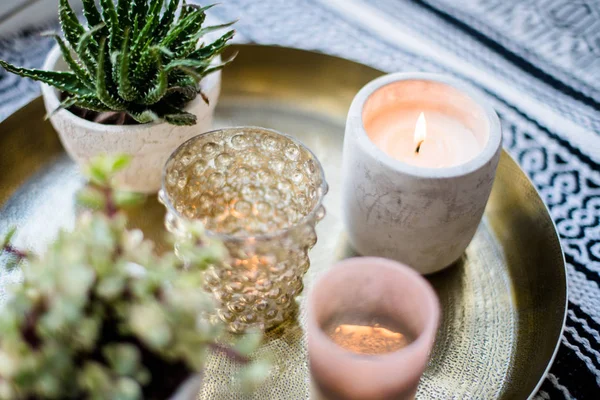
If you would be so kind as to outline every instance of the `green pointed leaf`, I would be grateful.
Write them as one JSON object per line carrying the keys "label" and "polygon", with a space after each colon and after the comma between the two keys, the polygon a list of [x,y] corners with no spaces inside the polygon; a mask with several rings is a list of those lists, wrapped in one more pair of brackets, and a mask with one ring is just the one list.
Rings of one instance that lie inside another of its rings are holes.
{"label": "green pointed leaf", "polygon": [[84,14],[90,26],[95,26],[99,25],[103,23],[102,17],[96,6],[95,0],[82,0],[83,4]]}
{"label": "green pointed leaf", "polygon": [[129,13],[131,5],[131,0],[119,0],[117,8],[117,18],[119,29],[119,38],[113,44],[110,48],[121,48],[124,38],[125,31],[131,29],[131,22],[129,18]]}
{"label": "green pointed leaf", "polygon": [[55,114],[64,109],[67,109],[76,104],[77,101],[75,96],[68,98],[62,102],[61,103],[56,109],[46,114],[44,120],[48,120],[55,115]]}
{"label": "green pointed leaf", "polygon": [[131,32],[132,32],[132,37],[135,38],[138,36],[139,32],[139,23],[140,17],[139,15],[135,15],[134,17],[133,15],[133,20]]}
{"label": "green pointed leaf", "polygon": [[171,87],[175,88],[182,87],[191,87],[196,89],[196,80],[192,78],[184,72],[177,70],[170,72],[169,76],[169,80]]}
{"label": "green pointed leaf", "polygon": [[130,0],[119,0],[117,8],[117,18],[118,22],[123,30],[126,28],[130,27],[130,9],[132,5]]}
{"label": "green pointed leaf", "polygon": [[110,87],[113,85],[110,72],[112,70],[109,57],[106,43],[107,39],[105,38],[101,40],[100,46],[100,50],[98,58],[98,64],[96,80],[96,94],[99,100],[114,111],[122,111],[127,109],[126,104],[111,93]]}
{"label": "green pointed leaf", "polygon": [[101,7],[102,17],[108,29],[112,34],[113,27],[117,26],[119,21],[118,20],[118,15],[113,0],[99,0]]}
{"label": "green pointed leaf", "polygon": [[182,0],[182,4],[180,13],[178,19],[178,23],[187,17],[187,16],[191,10],[192,9],[188,3],[187,5],[187,0]]}
{"label": "green pointed leaf", "polygon": [[80,54],[86,50],[89,46],[92,41],[95,41],[95,37],[101,33],[106,26],[103,22],[102,22],[84,33],[79,39],[75,48],[77,53]]}
{"label": "green pointed leaf", "polygon": [[[76,49],[81,36],[85,34],[85,29],[79,22],[76,15],[69,4],[68,0],[59,0],[59,18],[61,29],[72,48]],[[88,51],[78,52],[78,56],[90,73],[94,73],[94,67],[95,63],[93,58]],[[90,42],[90,50],[94,51],[93,43]]]}
{"label": "green pointed leaf", "polygon": [[118,72],[118,89],[120,97],[127,101],[134,101],[138,99],[140,95],[138,90],[134,86],[130,78],[131,55],[129,45],[129,30],[126,30],[122,48],[119,58]]}
{"label": "green pointed leaf", "polygon": [[130,13],[130,20],[134,20],[134,16],[138,15],[141,16],[146,16],[148,9],[148,0],[132,0],[131,2]]}
{"label": "green pointed leaf", "polygon": [[168,88],[168,77],[167,73],[163,67],[161,57],[159,51],[156,49],[154,49],[153,54],[156,65],[157,72],[155,82],[153,87],[147,93],[142,100],[142,104],[150,105],[158,102],[165,94]]}
{"label": "green pointed leaf", "polygon": [[160,16],[163,5],[165,0],[151,0],[149,8],[149,14],[153,15],[157,15]]}
{"label": "green pointed leaf", "polygon": [[181,43],[186,42],[196,34],[200,30],[205,18],[205,13],[200,10],[194,10],[189,12],[187,16],[172,27],[172,28],[162,41],[160,42],[160,46],[166,47],[176,53],[178,46],[181,46]]}
{"label": "green pointed leaf", "polygon": [[139,93],[147,93],[152,86],[152,80],[156,75],[157,71],[156,67],[157,67],[153,49],[146,49],[138,58],[136,66],[131,77],[134,79],[134,84]]}
{"label": "green pointed leaf", "polygon": [[161,19],[160,23],[157,29],[155,36],[155,43],[159,42],[167,33],[170,29],[175,19],[176,12],[179,6],[181,0],[170,0],[168,4],[167,8]]}
{"label": "green pointed leaf", "polygon": [[[89,46],[91,54],[97,54],[98,48],[98,44],[101,38],[110,34],[104,22],[100,13],[97,8],[95,0],[83,0],[84,15],[85,15],[89,27],[93,27],[91,35],[93,36],[88,41]],[[78,43],[82,42],[80,40]]]}
{"label": "green pointed leaf", "polygon": [[166,71],[169,72],[175,69],[179,69],[182,67],[197,69],[198,68],[207,68],[210,64],[210,59],[209,61],[190,59],[180,59],[170,62],[165,68]]}
{"label": "green pointed leaf", "polygon": [[64,61],[66,62],[70,69],[87,88],[91,90],[94,90],[95,85],[90,74],[73,58],[71,49],[67,45],[61,37],[56,33],[49,33],[45,35],[54,37],[58,44],[62,54]]}
{"label": "green pointed leaf", "polygon": [[164,120],[173,125],[184,126],[191,126],[196,124],[197,120],[196,115],[190,113],[183,110],[168,106],[164,106],[164,110],[160,110],[166,112],[161,116]]}
{"label": "green pointed leaf", "polygon": [[131,117],[139,123],[143,124],[161,121],[158,115],[154,112],[150,110],[146,110],[139,112],[129,110],[128,113]]}
{"label": "green pointed leaf", "polygon": [[135,38],[132,48],[133,53],[135,58],[139,57],[143,50],[152,42],[153,38],[152,33],[159,21],[159,16],[156,14],[150,14],[150,16],[146,21],[145,25]]}
{"label": "green pointed leaf", "polygon": [[70,72],[48,71],[33,69],[29,69],[17,67],[0,60],[0,65],[9,72],[41,82],[45,83],[67,93],[81,95],[89,95],[91,92],[77,77],[74,73]]}
{"label": "green pointed leaf", "polygon": [[81,96],[73,95],[63,101],[57,109],[46,115],[46,119],[49,119],[55,114],[61,110],[66,110],[72,106],[76,106],[83,109],[91,111],[99,112],[103,112],[112,111],[112,109],[108,107],[97,98],[95,94],[91,94],[86,96]]}
{"label": "green pointed leaf", "polygon": [[237,56],[237,52],[234,54],[228,59],[222,63],[218,65],[216,65],[207,69],[202,72],[203,75],[206,76],[212,73],[220,70],[234,61]]}
{"label": "green pointed leaf", "polygon": [[199,4],[186,4],[185,7],[189,7],[187,8],[203,11],[205,11],[216,6],[221,3],[215,3],[205,6],[203,6]]}
{"label": "green pointed leaf", "polygon": [[189,78],[193,79],[196,85],[203,79],[204,75],[193,68],[183,66],[179,66],[176,68],[186,74]]}
{"label": "green pointed leaf", "polygon": [[197,121],[197,117],[195,115],[185,112],[178,114],[170,114],[164,116],[165,121],[172,125],[181,126],[191,126],[196,125]]}
{"label": "green pointed leaf", "polygon": [[68,0],[59,0],[59,19],[62,31],[70,44],[75,49],[80,37],[85,33],[85,29],[79,22],[76,15],[69,4]]}
{"label": "green pointed leaf", "polygon": [[116,51],[120,48],[122,37],[122,33],[121,28],[119,25],[118,15],[113,0],[100,0],[100,4],[102,9],[102,15],[108,29],[110,33],[109,37],[110,49],[112,52]]}
{"label": "green pointed leaf", "polygon": [[215,56],[223,52],[227,48],[228,42],[235,36],[235,31],[231,30],[226,33],[218,39],[212,43],[208,45],[199,48],[188,55],[188,58],[193,59],[210,59]]}
{"label": "green pointed leaf", "polygon": [[112,109],[107,106],[99,100],[95,94],[91,95],[85,96],[75,96],[72,98],[76,100],[74,104],[75,105],[81,108],[97,112],[103,112],[112,111]]}
{"label": "green pointed leaf", "polygon": [[192,78],[192,85],[183,87],[170,87],[167,92],[165,96],[163,101],[167,103],[176,107],[183,108],[186,104],[195,99],[198,95],[197,86]]}
{"label": "green pointed leaf", "polygon": [[228,23],[217,25],[205,27],[198,31],[194,37],[194,39],[198,40],[199,39],[206,34],[215,31],[232,26],[233,25],[239,21],[235,20]]}
{"label": "green pointed leaf", "polygon": [[171,58],[175,57],[175,54],[168,49],[164,47],[157,47],[161,53],[167,57]]}
{"label": "green pointed leaf", "polygon": [[46,115],[44,119],[49,119],[55,114],[61,110],[70,108],[71,106],[75,106],[92,111],[99,112],[103,112],[112,111],[111,109],[98,100],[95,94],[85,96],[81,96],[73,95],[62,102],[59,107]]}
{"label": "green pointed leaf", "polygon": [[181,44],[177,48],[176,52],[178,57],[187,57],[196,49],[198,41],[204,36],[209,33],[215,31],[226,28],[236,23],[238,21],[233,21],[228,23],[219,25],[211,26],[204,28],[200,29],[200,26],[187,38],[183,40]]}

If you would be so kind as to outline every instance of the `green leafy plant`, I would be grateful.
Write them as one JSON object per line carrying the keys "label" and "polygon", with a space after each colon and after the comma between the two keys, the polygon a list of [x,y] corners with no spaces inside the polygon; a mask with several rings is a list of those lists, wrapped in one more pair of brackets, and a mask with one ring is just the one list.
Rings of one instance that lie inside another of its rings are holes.
{"label": "green leafy plant", "polygon": [[223,329],[208,317],[214,312],[211,296],[201,290],[205,266],[224,257],[223,245],[205,237],[201,226],[192,226],[190,238],[181,246],[189,265],[185,265],[171,252],[158,256],[153,249],[153,243],[145,240],[141,232],[127,229],[127,219],[119,207],[138,203],[142,197],[112,190],[111,176],[127,164],[125,157],[103,157],[95,160],[86,171],[91,183],[78,194],[79,203],[94,210],[81,212],[73,231],[62,231],[42,257],[17,249],[11,242],[16,231],[10,230],[1,242],[3,264],[10,258],[12,267],[21,266],[24,281],[12,288],[10,296],[0,311],[0,399],[166,399],[190,376],[203,368],[208,351],[218,351],[242,364],[242,375],[249,384],[268,374],[268,365],[261,361],[251,362],[249,356],[259,344],[261,335],[251,334],[232,347],[219,342]]}
{"label": "green leafy plant", "polygon": [[97,112],[117,112],[129,115],[140,124],[161,120],[176,125],[195,125],[196,116],[184,110],[185,105],[200,94],[206,102],[208,98],[199,91],[199,83],[203,77],[224,67],[231,59],[216,65],[214,60],[227,46],[228,41],[235,35],[233,30],[227,32],[212,43],[200,44],[200,40],[209,32],[230,26],[234,23],[215,26],[204,26],[206,10],[213,6],[200,7],[177,0],[118,0],[116,4],[113,0],[100,0],[100,9],[96,7],[95,0],[83,0],[84,14],[87,21],[87,27],[80,23],[67,0],[59,0],[59,17],[64,39],[54,34],[70,71],[66,72],[19,68],[0,60],[0,65],[10,72],[48,84],[63,92],[67,96],[60,108],[76,107]]}

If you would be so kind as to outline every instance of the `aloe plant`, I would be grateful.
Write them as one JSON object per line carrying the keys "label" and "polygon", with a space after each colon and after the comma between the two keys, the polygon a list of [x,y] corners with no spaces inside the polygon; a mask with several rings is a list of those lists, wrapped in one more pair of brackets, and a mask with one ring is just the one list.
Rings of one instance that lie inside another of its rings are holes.
{"label": "aloe plant", "polygon": [[204,26],[207,11],[212,5],[202,7],[179,0],[115,0],[99,0],[100,8],[96,6],[95,0],[83,0],[84,14],[88,26],[81,24],[67,0],[59,0],[59,20],[64,37],[54,34],[63,56],[70,70],[66,72],[20,68],[0,60],[0,65],[10,72],[48,84],[67,95],[60,108],[78,107],[97,112],[115,112],[126,113],[139,123],[147,123],[160,120],[176,125],[195,125],[196,116],[184,110],[186,104],[200,95],[207,102],[207,98],[199,89],[199,83],[203,77],[224,67],[232,58],[216,65],[215,57],[222,53],[235,33],[231,29],[211,43],[199,43],[206,33],[231,26],[234,22],[213,26]]}
{"label": "aloe plant", "polygon": [[203,368],[209,351],[219,352],[241,364],[239,383],[250,388],[268,374],[269,366],[264,360],[251,360],[249,356],[259,344],[261,336],[256,333],[242,338],[232,346],[222,343],[223,327],[209,318],[215,311],[211,296],[202,290],[204,268],[225,255],[223,245],[206,237],[201,225],[189,225],[190,236],[178,248],[186,265],[171,251],[160,255],[154,251],[152,242],[144,239],[140,231],[128,229],[126,215],[120,209],[140,201],[140,195],[114,190],[111,185],[111,176],[126,165],[126,157],[99,157],[85,170],[90,182],[77,196],[78,202],[89,209],[81,212],[72,231],[63,231],[41,256],[17,248],[12,242],[16,230],[10,230],[0,241],[0,263],[13,268],[21,266],[23,281],[11,289],[10,294],[0,309],[0,399],[88,399],[105,400],[168,399],[183,381]]}

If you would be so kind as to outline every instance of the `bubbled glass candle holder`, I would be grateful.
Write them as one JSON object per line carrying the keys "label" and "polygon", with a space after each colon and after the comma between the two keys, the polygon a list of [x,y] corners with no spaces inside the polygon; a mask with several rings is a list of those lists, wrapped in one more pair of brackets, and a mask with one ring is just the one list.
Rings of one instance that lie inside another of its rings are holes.
{"label": "bubbled glass candle holder", "polygon": [[172,154],[165,167],[160,200],[167,207],[166,225],[168,230],[178,236],[185,236],[185,220],[198,220],[204,222],[208,235],[221,240],[229,251],[229,258],[219,265],[210,266],[205,277],[205,289],[212,292],[218,303],[218,314],[232,332],[242,332],[252,328],[265,330],[276,326],[293,315],[295,308],[295,297],[303,291],[303,277],[310,265],[308,251],[318,242],[314,226],[326,215],[322,203],[328,188],[322,167],[314,154],[296,139],[269,129],[253,127],[239,127],[213,131],[196,136],[183,144]]}

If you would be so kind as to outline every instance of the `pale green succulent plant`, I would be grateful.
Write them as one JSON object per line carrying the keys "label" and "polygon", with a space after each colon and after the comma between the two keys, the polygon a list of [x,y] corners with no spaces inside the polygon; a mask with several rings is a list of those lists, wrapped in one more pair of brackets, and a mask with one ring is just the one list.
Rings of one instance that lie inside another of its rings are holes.
{"label": "pale green succulent plant", "polygon": [[171,251],[157,256],[150,241],[145,241],[140,231],[127,229],[127,218],[118,208],[139,202],[140,196],[112,190],[110,183],[111,175],[127,164],[124,157],[105,157],[95,160],[86,171],[91,183],[78,194],[79,203],[97,210],[81,212],[73,231],[62,231],[56,240],[40,258],[15,248],[11,241],[14,229],[0,243],[3,254],[0,262],[13,261],[13,266],[22,266],[23,281],[13,288],[7,301],[0,310],[0,399],[167,399],[186,378],[203,368],[208,351],[219,351],[243,364],[244,376],[254,381],[268,374],[268,366],[263,361],[251,362],[249,355],[260,343],[260,335],[248,335],[232,348],[219,343],[223,328],[205,317],[214,311],[210,295],[202,290],[204,268],[225,255],[222,245],[205,237],[201,226],[190,226],[191,236],[178,247],[189,264],[185,265]]}
{"label": "pale green succulent plant", "polygon": [[199,45],[200,40],[209,32],[233,25],[204,26],[206,15],[205,11],[213,6],[200,7],[177,0],[115,0],[100,0],[100,10],[94,0],[83,0],[84,14],[87,21],[87,27],[80,23],[67,0],[59,0],[59,19],[65,39],[55,35],[64,59],[70,68],[68,72],[38,70],[22,68],[0,61],[0,65],[10,72],[48,84],[63,92],[67,96],[60,108],[78,107],[97,112],[112,111],[126,113],[139,123],[147,123],[160,120],[176,125],[195,125],[196,116],[184,110],[187,104],[200,94],[207,101],[207,97],[199,91],[199,83],[204,76],[223,68],[231,59],[215,65],[215,58],[225,50],[228,42],[234,35],[234,30],[229,31],[213,42]]}

